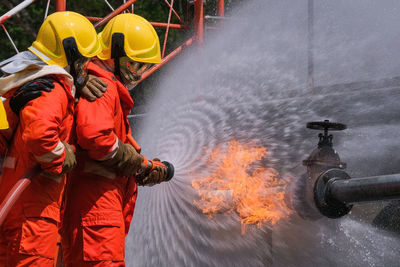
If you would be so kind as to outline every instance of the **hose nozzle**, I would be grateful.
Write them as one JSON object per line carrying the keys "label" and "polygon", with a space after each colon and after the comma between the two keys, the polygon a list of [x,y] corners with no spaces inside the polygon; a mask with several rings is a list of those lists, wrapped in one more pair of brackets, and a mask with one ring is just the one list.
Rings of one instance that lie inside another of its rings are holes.
{"label": "hose nozzle", "polygon": [[174,168],[173,164],[167,161],[163,161],[162,164],[164,164],[167,170],[167,172],[166,181],[170,181],[173,178],[174,174]]}
{"label": "hose nozzle", "polygon": [[173,164],[167,161],[163,161],[161,162],[157,161],[149,160],[146,159],[144,163],[147,166],[139,172],[137,176],[138,179],[143,179],[150,174],[150,172],[156,168],[157,166],[161,166],[165,167],[167,172],[166,177],[164,181],[169,181],[173,178],[174,174],[174,168]]}

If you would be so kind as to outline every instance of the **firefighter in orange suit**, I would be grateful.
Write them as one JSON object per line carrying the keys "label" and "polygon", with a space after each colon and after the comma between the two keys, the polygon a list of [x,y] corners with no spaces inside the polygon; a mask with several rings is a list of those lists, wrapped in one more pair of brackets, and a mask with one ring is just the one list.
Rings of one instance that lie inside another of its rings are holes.
{"label": "firefighter in orange suit", "polygon": [[76,164],[75,157],[72,147],[68,144],[73,123],[74,101],[75,90],[85,79],[85,71],[88,58],[96,56],[101,50],[97,35],[92,25],[85,17],[73,12],[57,12],[47,17],[39,31],[36,40],[25,54],[17,55],[16,62],[22,57],[30,61],[26,68],[20,69],[21,65],[11,62],[1,70],[8,69],[10,74],[2,79],[3,84],[7,84],[11,88],[4,96],[10,98],[18,87],[27,86],[28,81],[42,77],[50,78],[55,86],[50,92],[43,92],[41,96],[29,102],[19,112],[19,122],[16,128],[4,160],[0,185],[0,199],[3,200],[5,196],[18,179],[34,166],[39,164],[41,171],[39,175],[33,178],[31,184],[22,194],[13,207],[0,229],[0,266],[53,266],[56,253],[61,196],[65,183],[65,174]]}
{"label": "firefighter in orange suit", "polygon": [[[127,117],[134,103],[126,86],[132,86],[140,79],[143,72],[151,63],[160,63],[160,50],[158,37],[154,29],[148,21],[141,17],[133,14],[121,14],[111,19],[99,35],[99,39],[103,50],[88,66],[89,73],[101,78],[108,85],[107,90],[102,97],[92,103],[82,98],[76,106],[75,115],[76,119],[77,153],[78,165],[70,174],[66,188],[61,232],[64,261],[66,266],[124,266],[125,237],[128,232],[134,209],[137,193],[137,186],[135,175],[145,158],[140,154],[140,148],[132,137],[129,123]],[[166,178],[166,168],[159,166],[145,179],[143,183],[159,183]]]}

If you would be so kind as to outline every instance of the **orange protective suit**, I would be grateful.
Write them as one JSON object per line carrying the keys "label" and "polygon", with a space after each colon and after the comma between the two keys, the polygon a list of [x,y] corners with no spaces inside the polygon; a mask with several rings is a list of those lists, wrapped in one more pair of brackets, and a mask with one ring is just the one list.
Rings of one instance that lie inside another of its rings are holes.
{"label": "orange protective suit", "polygon": [[116,174],[114,170],[101,164],[101,160],[105,160],[114,155],[118,147],[118,139],[125,143],[130,143],[138,152],[140,149],[131,136],[131,132],[127,116],[133,106],[133,102],[126,87],[115,78],[114,74],[103,69],[92,62],[88,65],[88,72],[98,77],[108,84],[107,90],[102,97],[93,102],[89,102],[81,98],[75,109],[77,143],[81,149],[77,154],[77,160],[78,164],[69,176],[64,197],[63,217],[61,231],[63,253],[66,266],[124,266],[124,251],[125,237],[128,232],[137,196],[137,187],[135,178],[122,177]]}
{"label": "orange protective suit", "polygon": [[[34,178],[31,184],[16,202],[0,229],[0,266],[53,266],[56,251],[58,235],[57,231],[60,220],[60,211],[61,197],[65,182],[65,175],[61,174],[65,156],[64,146],[61,141],[69,141],[73,120],[74,99],[70,88],[60,75],[51,93],[43,92],[42,96],[29,102],[20,112],[20,120],[10,144],[3,165],[2,175],[0,181],[0,200],[2,201],[17,180],[38,162],[41,167],[48,174],[42,174]],[[14,89],[7,93],[12,95]]]}

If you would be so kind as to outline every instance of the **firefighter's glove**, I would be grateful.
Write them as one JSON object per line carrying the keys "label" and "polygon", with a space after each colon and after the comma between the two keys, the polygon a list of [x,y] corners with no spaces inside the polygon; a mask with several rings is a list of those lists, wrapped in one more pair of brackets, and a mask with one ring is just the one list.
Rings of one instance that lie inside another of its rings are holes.
{"label": "firefighter's glove", "polygon": [[167,175],[167,171],[165,166],[160,162],[160,159],[156,158],[152,160],[153,165],[153,169],[148,176],[143,179],[144,180],[140,182],[139,185],[148,186],[152,186],[156,184],[158,184],[164,181],[165,181]]}
{"label": "firefighter's glove", "polygon": [[75,166],[77,162],[76,163],[76,159],[74,151],[71,145],[63,141],[64,142],[62,142],[65,148],[65,158],[64,163],[62,169],[62,173],[66,173],[72,170]]}
{"label": "firefighter's glove", "polygon": [[9,103],[12,110],[15,114],[19,115],[20,110],[30,101],[37,98],[42,95],[42,91],[49,92],[54,88],[54,84],[52,79],[43,77],[28,82],[15,91],[13,95],[10,99]]}
{"label": "firefighter's glove", "polygon": [[104,82],[99,78],[93,75],[89,74],[88,79],[86,83],[81,90],[80,95],[84,98],[91,102],[95,101],[98,97],[99,98],[106,92],[108,84]]}
{"label": "firefighter's glove", "polygon": [[123,143],[122,141],[118,139],[118,149],[116,155],[112,158],[103,162],[107,166],[113,167],[117,172],[123,176],[128,177],[135,175],[138,170],[139,170],[144,159],[142,155],[137,152],[132,145]]}

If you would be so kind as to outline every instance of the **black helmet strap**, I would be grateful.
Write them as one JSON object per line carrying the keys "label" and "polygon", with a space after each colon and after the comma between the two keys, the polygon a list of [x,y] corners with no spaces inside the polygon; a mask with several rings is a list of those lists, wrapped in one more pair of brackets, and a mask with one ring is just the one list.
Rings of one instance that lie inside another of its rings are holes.
{"label": "black helmet strap", "polygon": [[111,56],[114,60],[114,64],[115,68],[114,73],[116,76],[121,77],[120,68],[120,64],[119,60],[121,56],[122,57],[126,56],[126,54],[124,50],[124,35],[121,33],[114,33],[112,36],[111,52]]}
{"label": "black helmet strap", "polygon": [[83,58],[82,54],[79,51],[74,37],[68,37],[63,40],[63,44],[68,64],[70,67],[70,73],[74,80],[74,84],[77,89],[78,93],[82,86],[81,84],[77,82],[78,78],[77,76],[78,74],[77,70],[76,70],[74,62],[79,59]]}
{"label": "black helmet strap", "polygon": [[68,65],[72,66],[75,61],[83,57],[81,53],[79,51],[74,37],[69,37],[67,38],[66,38],[62,41],[68,64]]}

